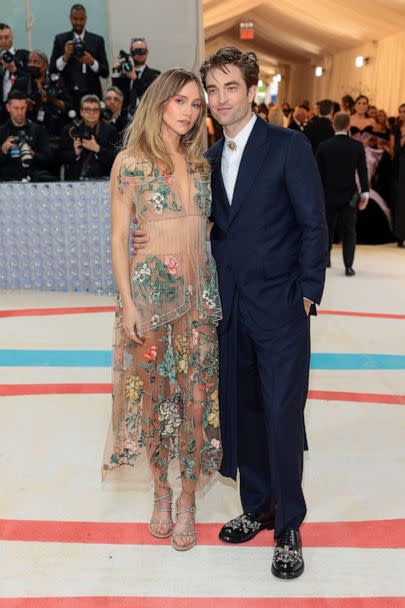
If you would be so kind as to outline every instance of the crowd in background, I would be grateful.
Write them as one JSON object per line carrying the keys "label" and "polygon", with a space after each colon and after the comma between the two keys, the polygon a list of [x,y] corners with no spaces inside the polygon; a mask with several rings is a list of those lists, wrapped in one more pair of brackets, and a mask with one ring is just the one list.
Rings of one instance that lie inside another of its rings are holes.
{"label": "crowd in background", "polygon": [[[29,51],[15,47],[12,28],[8,24],[0,23],[0,181],[18,180],[37,181],[96,179],[108,178],[114,158],[120,147],[123,135],[143,94],[160,72],[147,66],[148,49],[146,39],[139,37],[129,40],[128,51],[122,50],[111,70],[107,59],[104,38],[86,29],[87,15],[84,5],[74,4],[70,12],[71,30],[56,35],[50,57],[42,50]],[[103,95],[100,78],[109,79]]]}
{"label": "crowd in background", "polygon": [[[15,47],[12,29],[8,24],[0,23],[0,181],[18,180],[37,181],[99,179],[108,178],[114,158],[120,147],[125,130],[132,118],[142,96],[160,72],[147,66],[148,48],[145,38],[136,37],[129,40],[128,51],[121,50],[110,72],[103,37],[86,30],[87,15],[84,5],[74,4],[70,12],[71,29],[55,36],[50,58],[41,50],[30,51]],[[400,106],[397,116],[388,116],[384,110],[370,104],[366,96],[360,95],[356,100],[346,94],[339,103],[328,99],[320,101],[313,107],[307,99],[293,108],[286,102],[280,105],[262,103],[253,105],[253,109],[260,118],[272,124],[299,131],[308,137],[315,155],[320,142],[334,136],[333,117],[340,109],[350,114],[350,135],[362,141],[366,149],[368,172],[374,198],[389,220],[384,235],[378,210],[374,222],[368,222],[366,242],[383,242],[390,239],[392,229],[401,247],[405,238],[405,103]],[[212,144],[222,136],[222,129],[210,114],[207,118],[207,143]],[[108,85],[102,93],[101,78],[107,79]],[[358,228],[359,243],[363,240],[361,224]],[[375,226],[376,234],[370,236],[370,225]],[[394,228],[390,215],[394,217]]]}
{"label": "crowd in background", "polygon": [[[344,95],[339,103],[328,99],[321,100],[312,108],[309,100],[303,100],[299,105],[292,107],[286,102],[279,104],[253,104],[253,110],[257,116],[271,124],[300,131],[310,140],[315,157],[320,143],[334,136],[333,116],[342,110],[350,115],[350,123],[348,135],[362,142],[365,148],[368,174],[371,190],[371,199],[374,204],[369,206],[366,214],[358,220],[357,231],[358,242],[378,243],[393,240],[393,234],[401,248],[404,244],[405,236],[405,103],[400,105],[397,116],[388,116],[384,109],[379,109],[370,103],[366,96],[360,95],[355,99],[349,95]],[[213,117],[209,116],[207,120],[209,139],[211,145],[221,136],[221,130]]]}

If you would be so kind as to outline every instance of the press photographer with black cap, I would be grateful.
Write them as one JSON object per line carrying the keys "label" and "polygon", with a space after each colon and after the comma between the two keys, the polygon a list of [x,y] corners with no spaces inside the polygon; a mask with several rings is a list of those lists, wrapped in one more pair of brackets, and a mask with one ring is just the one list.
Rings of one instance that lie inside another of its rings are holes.
{"label": "press photographer with black cap", "polygon": [[80,99],[86,94],[95,94],[101,99],[102,93],[100,77],[107,78],[109,74],[109,68],[106,55],[104,39],[99,35],[89,32],[85,28],[87,20],[86,8],[80,4],[76,4],[71,7],[70,16],[72,30],[58,34],[55,38],[50,64],[51,73],[58,72],[62,74],[66,85],[72,94],[74,107],[78,111],[80,104]]}
{"label": "press photographer with black cap", "polygon": [[62,138],[60,154],[60,162],[65,165],[65,180],[99,179],[108,177],[116,154],[118,150],[117,146],[118,134],[116,128],[101,120],[101,104],[97,96],[87,95],[82,98],[80,106],[80,113],[81,119],[77,119],[70,125],[65,128]]}
{"label": "press photographer with black cap", "polygon": [[6,106],[10,118],[0,128],[0,181],[51,181],[55,179],[48,171],[51,164],[51,152],[49,146],[47,132],[43,127],[34,123],[27,118],[28,104],[26,92],[18,90],[10,91]]}
{"label": "press photographer with black cap", "polygon": [[113,67],[112,80],[113,84],[119,88],[124,94],[124,110],[133,115],[143,95],[151,84],[159,75],[161,71],[151,68],[147,65],[148,51],[146,40],[140,37],[136,37],[131,39],[130,52],[130,56],[123,51],[120,51],[120,58],[117,64]]}
{"label": "press photographer with black cap", "polygon": [[67,114],[72,105],[72,101],[68,91],[59,73],[52,74],[48,72],[48,59],[45,53],[39,50],[33,50],[29,55],[26,71],[23,75],[16,78],[13,88],[25,91],[29,101],[29,118],[35,122],[45,127],[51,139],[55,140],[60,136],[64,126],[67,124]]}

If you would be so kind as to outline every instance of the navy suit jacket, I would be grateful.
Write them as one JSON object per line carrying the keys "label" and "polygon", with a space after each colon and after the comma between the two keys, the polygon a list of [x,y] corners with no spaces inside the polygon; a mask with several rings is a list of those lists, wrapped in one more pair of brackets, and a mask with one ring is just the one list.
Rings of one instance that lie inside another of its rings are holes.
{"label": "navy suit jacket", "polygon": [[210,148],[207,154],[212,166],[212,184],[213,204],[211,218],[215,222],[211,234],[212,251],[217,264],[223,315],[220,331],[227,328],[236,291],[243,300],[246,308],[259,327],[270,329],[305,316],[303,296],[319,304],[323,291],[328,248],[328,238],[322,185],[311,147],[306,137],[299,132],[270,125],[257,119],[242,156],[231,206],[228,201],[222,178],[221,163],[224,137]]}

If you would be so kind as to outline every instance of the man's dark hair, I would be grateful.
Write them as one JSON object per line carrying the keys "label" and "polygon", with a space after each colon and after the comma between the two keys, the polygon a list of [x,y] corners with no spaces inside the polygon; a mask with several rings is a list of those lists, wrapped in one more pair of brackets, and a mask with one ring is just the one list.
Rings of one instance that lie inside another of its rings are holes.
{"label": "man's dark hair", "polygon": [[355,102],[352,96],[348,94],[347,94],[342,97],[342,102],[346,104],[350,109],[353,108]]}
{"label": "man's dark hair", "polygon": [[319,106],[319,112],[320,116],[326,116],[333,112],[333,104],[332,100],[328,99],[324,99],[318,102]]}
{"label": "man's dark hair", "polygon": [[74,11],[83,11],[85,14],[86,12],[86,11],[85,7],[81,4],[74,4],[71,8],[70,14],[71,16]]}
{"label": "man's dark hair", "polygon": [[0,30],[9,29],[11,30],[11,27],[5,23],[1,22],[0,25]]}
{"label": "man's dark hair", "polygon": [[348,113],[344,112],[337,112],[334,117],[333,121],[333,125],[336,131],[344,131],[348,129],[350,124],[350,116]]}
{"label": "man's dark hair", "polygon": [[100,100],[97,95],[91,94],[87,94],[82,97],[80,101],[80,108],[83,109],[85,103],[90,103],[97,104],[100,109],[101,109],[101,104]]}
{"label": "man's dark hair", "polygon": [[257,55],[252,51],[244,52],[234,46],[228,46],[220,49],[203,63],[200,69],[200,74],[204,87],[206,87],[206,78],[208,73],[214,69],[221,69],[224,73],[228,72],[227,67],[233,65],[240,69],[245,83],[248,90],[253,86],[257,85],[259,77],[259,67]]}
{"label": "man's dark hair", "polygon": [[361,94],[355,99],[354,103],[356,104],[359,100],[364,99],[366,100],[368,106],[369,104],[369,98],[365,95]]}
{"label": "man's dark hair", "polygon": [[13,100],[27,100],[27,94],[24,90],[16,89],[12,89],[8,95],[6,103],[8,103]]}
{"label": "man's dark hair", "polygon": [[123,100],[124,96],[123,91],[122,93],[121,89],[114,85],[112,85],[106,88],[105,93],[104,97],[109,91],[113,91],[114,92],[120,97],[121,101]]}

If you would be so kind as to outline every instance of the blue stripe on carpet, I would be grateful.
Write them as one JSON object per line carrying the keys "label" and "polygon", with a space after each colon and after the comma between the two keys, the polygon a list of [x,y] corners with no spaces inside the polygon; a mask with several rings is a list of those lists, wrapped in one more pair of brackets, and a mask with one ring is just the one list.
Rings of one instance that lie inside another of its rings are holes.
{"label": "blue stripe on carpet", "polygon": [[405,355],[399,355],[374,354],[328,353],[312,353],[311,358],[311,369],[322,370],[405,370]]}
{"label": "blue stripe on carpet", "polygon": [[[56,367],[110,367],[112,362],[112,352],[108,350],[16,350],[2,349],[0,353],[0,366],[6,367],[17,366],[25,367],[30,366],[39,367],[43,366]],[[311,368],[318,370],[405,370],[405,356],[403,355],[326,353],[312,353]]]}
{"label": "blue stripe on carpet", "polygon": [[112,352],[100,350],[0,350],[0,366],[16,366],[29,367],[33,366],[38,367],[44,366],[49,367],[110,367],[112,363]]}

